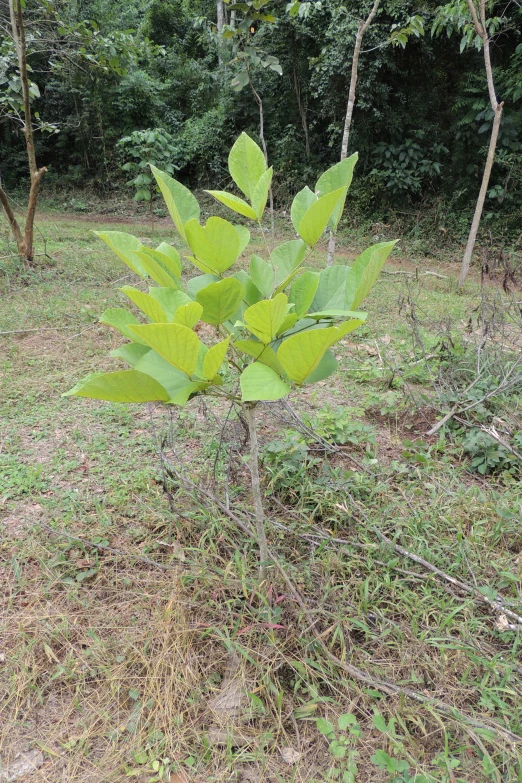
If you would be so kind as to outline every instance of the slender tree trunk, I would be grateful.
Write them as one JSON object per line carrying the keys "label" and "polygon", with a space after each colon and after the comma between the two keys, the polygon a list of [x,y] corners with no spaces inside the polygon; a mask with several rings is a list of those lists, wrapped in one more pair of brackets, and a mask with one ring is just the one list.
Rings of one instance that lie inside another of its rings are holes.
{"label": "slender tree trunk", "polygon": [[[372,8],[366,20],[364,21],[360,20],[356,37],[352,62],[351,75],[348,100],[342,140],[340,161],[346,159],[348,151],[349,137],[356,94],[356,88],[358,77],[358,66],[362,43],[365,34],[372,22],[377,12],[381,0],[375,0]],[[334,257],[336,241],[335,234],[331,232],[328,246],[327,265],[332,265]]]}
{"label": "slender tree trunk", "polygon": [[217,29],[220,34],[223,29],[225,16],[223,0],[217,0]]}
{"label": "slender tree trunk", "polygon": [[[268,157],[266,144],[264,134],[264,115],[262,98],[256,90],[253,85],[252,79],[250,77],[250,85],[259,108],[260,126],[260,138],[263,151],[267,165],[268,165]],[[274,239],[274,234],[275,230],[274,223],[274,206],[272,185],[270,185],[269,192],[269,197],[271,221],[271,226],[272,242]]]}
{"label": "slender tree trunk", "polygon": [[236,11],[234,10],[233,9],[230,13],[230,26],[233,28],[235,28],[236,24]]}
{"label": "slender tree trunk", "polygon": [[[224,4],[223,0],[217,0],[217,27],[218,35],[221,36],[223,29],[225,21],[225,15]],[[221,51],[222,45],[222,40],[220,36],[218,42],[218,55],[219,63],[223,62],[222,61],[222,55]]]}
{"label": "slender tree trunk", "polygon": [[9,6],[12,35],[18,62],[22,88],[24,119],[23,131],[25,137],[30,177],[30,189],[28,207],[23,236],[10,204],[6,192],[0,187],[0,200],[8,218],[18,249],[19,254],[31,262],[33,261],[33,245],[34,223],[37,202],[41,181],[47,169],[45,167],[38,169],[36,161],[30,99],[25,32],[21,0],[9,0]]}
{"label": "slender tree trunk", "polygon": [[0,183],[0,201],[5,211],[14,237],[19,250],[23,242],[23,236],[19,225],[11,206],[7,196]]}
{"label": "slender tree trunk", "polygon": [[306,106],[303,103],[301,97],[301,91],[299,79],[296,69],[294,65],[293,75],[294,79],[294,89],[296,96],[304,134],[305,138],[305,149],[306,157],[309,158],[310,154],[310,148],[309,131],[308,127]]}
{"label": "slender tree trunk", "polygon": [[248,404],[244,406],[249,430],[250,446],[250,464],[254,509],[257,535],[259,547],[260,565],[259,574],[260,582],[265,581],[267,576],[266,565],[268,561],[268,547],[265,528],[265,518],[264,514],[259,473],[259,452],[257,436],[255,409],[255,404]]}
{"label": "slender tree trunk", "polygon": [[490,52],[490,42],[486,22],[485,0],[479,0],[479,10],[478,14],[473,0],[467,0],[469,9],[472,17],[476,33],[482,38],[486,74],[490,103],[494,113],[494,118],[489,147],[481,185],[469,234],[461,266],[461,270],[457,288],[462,289],[467,278],[476,241],[488,188],[491,172],[494,162],[497,143],[503,111],[503,104],[497,101],[494,83]]}

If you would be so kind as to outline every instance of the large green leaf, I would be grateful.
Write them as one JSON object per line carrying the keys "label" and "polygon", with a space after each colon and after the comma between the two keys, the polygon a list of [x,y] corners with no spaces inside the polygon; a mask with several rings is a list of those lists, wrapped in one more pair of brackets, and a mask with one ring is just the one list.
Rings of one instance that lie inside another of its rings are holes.
{"label": "large green leaf", "polygon": [[198,276],[192,278],[188,281],[186,286],[188,295],[193,299],[196,299],[197,293],[204,288],[214,282],[219,282],[221,278],[219,276],[211,274],[206,274]]}
{"label": "large green leaf", "polygon": [[218,372],[224,360],[230,341],[230,337],[210,347],[204,359],[203,368],[204,375],[207,380],[211,381]]}
{"label": "large green leaf", "polygon": [[234,195],[227,192],[208,190],[207,192],[213,196],[217,200],[237,213],[253,220],[257,220],[257,215],[254,209],[244,200]]}
{"label": "large green leaf", "polygon": [[[156,270],[158,266],[172,278],[176,281],[180,280],[182,269],[181,262],[178,251],[172,246],[166,243],[162,243],[155,249],[143,247],[140,254],[140,259],[146,270],[149,263]],[[156,280],[161,285],[165,284]]]}
{"label": "large green leaf", "polygon": [[270,367],[276,372],[281,375],[283,374],[283,369],[274,350],[270,346],[262,344],[261,342],[253,340],[239,340],[234,342],[234,346],[237,350],[246,354],[260,361]]}
{"label": "large green leaf", "polygon": [[192,329],[200,319],[203,311],[202,305],[197,302],[190,302],[178,308],[174,317],[174,323],[180,324],[190,329]]}
{"label": "large green leaf", "polygon": [[164,172],[151,165],[150,167],[163,196],[168,209],[175,226],[183,239],[187,242],[185,229],[185,225],[189,220],[194,219],[198,221],[200,217],[200,207],[195,197],[187,188]]}
{"label": "large green leaf", "polygon": [[[333,166],[321,175],[316,184],[316,193],[320,196],[344,187],[348,190],[352,181],[354,168],[358,158],[358,152],[354,154]],[[344,208],[346,197],[345,193],[345,197],[341,199],[335,208],[329,221],[328,225],[332,230],[336,230]]]}
{"label": "large green leaf", "polygon": [[296,323],[298,319],[297,314],[292,312],[287,315],[278,330],[277,335],[280,336],[291,329]]}
{"label": "large green leaf", "polygon": [[321,360],[313,372],[304,379],[303,384],[313,384],[325,379],[334,373],[338,367],[337,361],[332,353],[327,349]]}
{"label": "large green leaf", "polygon": [[273,168],[271,167],[263,174],[257,183],[252,194],[252,206],[256,214],[259,221],[261,221],[266,205],[273,175]]}
{"label": "large green leaf", "polygon": [[333,265],[325,268],[321,272],[317,290],[311,306],[312,311],[317,312],[337,307],[341,308],[346,306],[346,279],[351,267],[340,265]]}
{"label": "large green leaf", "polygon": [[138,253],[144,249],[141,243],[135,236],[123,232],[115,231],[110,231],[96,232],[95,230],[94,234],[105,242],[114,253],[134,272],[144,279],[147,275]]}
{"label": "large green leaf", "polygon": [[232,277],[230,277],[215,283],[212,283],[204,288],[197,292],[196,298],[203,308],[203,312],[201,318],[204,322],[214,325],[222,324],[233,316],[245,294],[245,288],[239,281]]}
{"label": "large green leaf", "polygon": [[228,159],[229,171],[235,183],[248,199],[251,201],[257,184],[267,168],[264,154],[260,148],[246,133],[242,133],[236,141],[231,150]]}
{"label": "large green leaf", "polygon": [[286,317],[288,312],[288,297],[282,293],[270,300],[263,300],[248,308],[244,314],[244,319],[249,329],[262,343],[267,344],[271,342],[277,334],[279,329]]}
{"label": "large green leaf", "polygon": [[[256,303],[262,299],[263,295],[254,283],[251,276],[244,270],[239,270],[233,274],[232,277],[238,280],[245,288],[245,294],[243,298],[244,300],[245,308]],[[244,310],[239,317],[242,318]]]}
{"label": "large green leaf", "polygon": [[135,368],[137,362],[147,353],[151,351],[150,347],[139,343],[131,342],[132,343],[127,343],[110,352],[110,356],[116,358],[120,358],[127,362],[131,367]]}
{"label": "large green leaf", "polygon": [[[169,270],[179,279],[181,277],[182,267],[179,253],[175,247],[165,242],[161,242],[158,246],[155,251],[150,249],[149,252],[156,253],[160,253],[164,258],[166,255],[170,262]],[[162,259],[164,264],[168,265],[166,261]]]}
{"label": "large green leaf", "polygon": [[376,281],[390,253],[398,240],[393,241],[378,243],[366,249],[356,260],[351,268],[346,280],[346,292],[345,299],[347,307],[351,309],[357,308],[369,293]]}
{"label": "large green leaf", "polygon": [[176,404],[180,406],[184,406],[188,400],[190,396],[195,394],[199,391],[206,389],[209,384],[205,382],[189,382],[182,387],[169,399],[169,403]]}
{"label": "large green leaf", "polygon": [[[271,262],[275,271],[275,276],[276,288],[279,289],[285,287],[289,284],[293,275],[304,260],[307,253],[307,245],[300,239],[295,239],[284,243],[275,248],[271,254]],[[281,292],[276,289],[276,294]]]}
{"label": "large green leaf", "polygon": [[277,400],[287,395],[290,391],[290,387],[279,376],[275,371],[265,364],[256,361],[248,366],[243,372],[240,377],[240,383],[243,402],[266,400],[264,401]]}
{"label": "large green leaf", "polygon": [[167,391],[169,400],[190,386],[187,396],[192,392],[192,382],[188,379],[186,374],[174,367],[154,350],[151,350],[136,363],[135,369],[152,377]]}
{"label": "large green leaf", "polygon": [[289,295],[289,302],[294,304],[294,311],[298,318],[302,318],[308,311],[314,299],[319,283],[320,277],[318,273],[310,271],[306,271],[298,278],[292,284]]}
{"label": "large green leaf", "polygon": [[272,293],[275,283],[275,272],[274,267],[259,256],[254,254],[251,258],[250,265],[250,275],[254,284],[264,297],[269,297]]}
{"label": "large green leaf", "polygon": [[198,336],[190,329],[180,324],[149,324],[147,325],[133,326],[129,327],[131,333],[138,337],[174,366],[189,377],[193,375],[197,362],[200,343]]}
{"label": "large green leaf", "polygon": [[298,233],[303,240],[312,248],[322,236],[334,211],[341,201],[346,197],[347,188],[341,188],[324,195],[311,205],[303,217],[299,225]]}
{"label": "large green leaf", "polygon": [[360,326],[365,323],[366,318],[366,314],[361,314],[362,317],[358,319],[352,319],[343,323],[339,324],[335,327],[337,334],[333,340],[332,344],[338,341],[347,334],[353,331]]}
{"label": "large green leaf", "polygon": [[297,233],[302,220],[308,210],[317,200],[316,194],[306,185],[294,198],[291,208],[291,220]]}
{"label": "large green leaf", "polygon": [[155,298],[130,286],[125,286],[120,289],[151,321],[158,323],[165,323],[169,320],[161,306]]}
{"label": "large green leaf", "polygon": [[179,280],[158,260],[150,255],[150,248],[148,253],[142,252],[138,253],[143,269],[150,277],[154,282],[163,287],[179,288]]}
{"label": "large green leaf", "polygon": [[337,335],[334,328],[326,328],[307,331],[290,336],[280,345],[277,355],[286,374],[297,384],[302,384],[307,377],[312,374],[318,366],[326,351],[330,346]]}
{"label": "large green leaf", "polygon": [[192,301],[190,297],[183,291],[177,289],[165,287],[150,287],[149,292],[150,296],[154,298],[161,306],[166,316],[166,322],[173,322],[175,314],[178,308]]}
{"label": "large green leaf", "polygon": [[166,402],[169,398],[167,391],[155,380],[149,376],[133,369],[113,372],[92,374],[80,382],[72,389],[67,392],[62,396],[77,396],[114,402],[137,403],[160,401]]}
{"label": "large green leaf", "polygon": [[[128,339],[132,340],[136,339],[129,327],[136,324],[140,324],[140,322],[136,316],[132,313],[123,308],[108,308],[102,315],[99,320],[103,324],[108,325],[116,329]],[[138,342],[142,342],[140,339]]]}
{"label": "large green leaf", "polygon": [[242,225],[234,224],[234,227],[237,232],[239,236],[240,242],[240,253],[242,253],[248,245],[251,237],[250,232],[247,227]]}
{"label": "large green leaf", "polygon": [[185,226],[188,243],[192,250],[197,261],[196,265],[205,273],[221,274],[229,268],[238,258],[240,251],[241,243],[239,235],[233,224],[219,217],[210,217],[205,227],[201,226],[197,220],[189,220]]}

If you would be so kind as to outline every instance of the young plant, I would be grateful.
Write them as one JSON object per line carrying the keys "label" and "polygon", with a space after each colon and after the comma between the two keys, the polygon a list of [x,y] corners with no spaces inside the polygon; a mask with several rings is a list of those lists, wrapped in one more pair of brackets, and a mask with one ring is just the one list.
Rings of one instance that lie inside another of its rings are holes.
{"label": "young plant", "polygon": [[353,747],[354,741],[363,734],[354,715],[350,713],[346,713],[339,716],[336,729],[330,721],[320,717],[316,722],[317,730],[329,740],[328,750],[335,760],[334,764],[330,768],[327,774],[327,780],[337,780],[343,783],[355,783],[358,770],[356,760],[359,754],[357,750]]}
{"label": "young plant", "polygon": [[[332,167],[319,178],[315,192],[306,187],[293,199],[291,218],[298,237],[267,252],[269,258],[251,255],[249,270],[230,271],[250,242],[250,230],[220,217],[210,217],[204,226],[200,222],[200,207],[192,192],[157,167],[150,166],[178,232],[185,245],[184,257],[201,273],[182,281],[182,264],[178,251],[166,242],[153,249],[144,246],[132,235],[112,231],[97,234],[138,277],[155,282],[146,293],[129,285],[120,289],[148,320],[142,322],[129,309],[111,308],[102,315],[101,322],[119,330],[128,341],[111,354],[127,362],[131,369],[89,375],[66,394],[124,403],[157,402],[182,406],[199,394],[229,401],[248,422],[253,499],[261,563],[260,574],[264,580],[269,557],[259,476],[256,412],[258,402],[279,400],[295,389],[323,380],[335,372],[338,363],[329,348],[366,321],[366,314],[357,310],[372,287],[395,243],[387,242],[370,246],[351,265],[334,265],[319,272],[306,268],[307,260],[332,219],[342,210],[352,173],[352,162],[347,160]],[[260,147],[243,132],[232,148],[229,158],[230,175],[245,198],[227,192],[209,191],[215,198],[235,212],[261,225],[272,176]],[[210,345],[202,341],[195,327],[201,322],[213,328],[215,338]]]}

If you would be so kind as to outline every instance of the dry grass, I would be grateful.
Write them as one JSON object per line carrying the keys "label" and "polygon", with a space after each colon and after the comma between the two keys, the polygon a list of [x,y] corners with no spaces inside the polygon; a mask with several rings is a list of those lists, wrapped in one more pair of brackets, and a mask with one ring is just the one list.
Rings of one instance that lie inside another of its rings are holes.
{"label": "dry grass", "polygon": [[[289,466],[289,450],[267,471],[271,543],[309,608],[305,615],[274,569],[267,594],[256,587],[256,547],[223,514],[171,483],[174,506],[170,509],[162,490],[160,469],[145,410],[61,399],[59,395],[86,372],[110,366],[106,355],[118,339],[95,322],[104,307],[118,305],[121,267],[86,237],[86,225],[71,219],[47,225],[57,265],[8,282],[2,308],[2,331],[44,327],[47,331],[2,336],[3,425],[0,440],[0,580],[0,759],[5,768],[24,750],[41,748],[45,760],[30,782],[109,783],[128,779],[151,783],[160,775],[171,783],[246,782],[255,783],[323,783],[333,762],[326,739],[317,731],[316,717],[354,713],[363,733],[352,746],[358,751],[358,781],[400,782],[370,760],[379,748],[410,765],[410,780],[444,783],[513,783],[520,778],[520,749],[441,711],[362,685],[329,660],[328,653],[373,674],[447,702],[462,714],[522,733],[519,638],[496,630],[494,616],[381,544],[368,526],[344,514],[338,506],[352,496],[384,532],[456,577],[491,587],[519,606],[521,581],[520,493],[516,483],[471,477],[458,449],[432,439],[417,449],[403,445],[423,433],[424,417],[434,418],[429,406],[413,414],[403,388],[388,400],[394,377],[383,357],[407,365],[412,351],[401,311],[402,282],[392,276],[379,285],[371,303],[374,326],[344,347],[337,381],[294,400],[298,408],[313,417],[335,402],[352,418],[375,428],[376,447],[370,454],[363,439],[347,452],[325,460],[313,448],[302,467]],[[176,422],[174,441],[182,470],[193,479],[211,484],[222,410],[191,407]],[[434,318],[451,314],[460,324],[477,304],[475,287],[467,297],[456,297],[451,282],[424,277],[415,292]],[[229,488],[231,502],[249,519],[248,473],[237,457]],[[290,425],[267,408],[261,430],[263,445],[284,436]],[[396,722],[387,734],[375,727],[375,709]],[[280,754],[285,747],[301,753],[297,765],[287,765]],[[347,543],[331,543],[310,537],[318,529]],[[227,447],[239,444],[242,432],[230,426]],[[100,545],[101,549],[51,532],[48,527]],[[222,479],[226,455],[216,463]],[[172,527],[175,545],[164,544]],[[159,429],[168,425],[157,410]],[[135,231],[149,236],[147,225]],[[361,471],[349,456],[365,464]]]}

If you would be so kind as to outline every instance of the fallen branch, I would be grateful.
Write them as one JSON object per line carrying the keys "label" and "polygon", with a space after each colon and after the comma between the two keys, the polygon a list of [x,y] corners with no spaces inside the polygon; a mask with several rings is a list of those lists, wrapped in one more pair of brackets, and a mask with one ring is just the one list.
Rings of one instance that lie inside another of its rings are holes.
{"label": "fallen branch", "polygon": [[[457,414],[461,414],[480,405],[488,399],[497,395],[502,392],[522,383],[522,378],[516,376],[513,380],[511,377],[515,369],[519,366],[522,361],[522,356],[520,356],[513,363],[500,384],[494,389],[486,393],[478,400],[472,402],[464,407],[460,407],[459,403],[456,403],[449,412],[426,433],[427,437],[436,434],[451,418]],[[481,378],[480,372],[471,384],[462,392],[462,397],[475,386]]]}
{"label": "fallen branch", "polygon": [[496,429],[493,425],[489,427],[485,425],[477,425],[455,416],[455,419],[460,423],[472,429],[478,429],[491,437],[506,449],[509,453],[513,455],[522,462],[522,454],[515,449],[508,442],[501,438]]}
{"label": "fallen branch", "polygon": [[[470,727],[488,730],[512,743],[522,743],[522,738],[494,721],[478,720],[437,699],[370,674],[349,663],[342,661],[329,650],[315,626],[315,621],[302,596],[280,563],[275,553],[269,547],[268,556],[284,581],[290,593],[308,620],[310,628],[324,655],[335,665],[354,679],[388,694],[406,697],[432,708]],[[149,408],[150,421],[158,454],[163,467],[168,469],[178,482],[191,492],[195,493],[217,508],[253,541],[257,543],[257,537],[251,526],[228,508],[213,493],[194,482],[167,460],[156,434],[151,408]]]}
{"label": "fallen branch", "polygon": [[[390,539],[375,526],[371,522],[360,506],[352,498],[352,502],[357,505],[358,509],[366,523],[380,539],[400,554],[412,560],[453,585],[453,586],[469,595],[479,604],[486,604],[497,613],[502,613],[517,623],[522,625],[522,617],[508,608],[498,593],[495,599],[491,599],[476,590],[477,588],[454,577],[453,577],[414,553],[395,543]],[[356,516],[344,505],[338,506],[360,523]]]}

